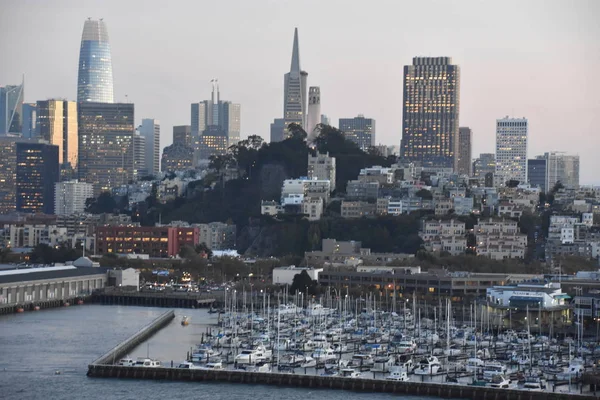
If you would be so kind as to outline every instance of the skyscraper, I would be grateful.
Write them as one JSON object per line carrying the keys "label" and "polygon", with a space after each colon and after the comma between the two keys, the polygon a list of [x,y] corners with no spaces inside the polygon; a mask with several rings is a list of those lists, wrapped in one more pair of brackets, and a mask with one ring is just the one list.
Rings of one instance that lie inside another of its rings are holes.
{"label": "skyscraper", "polygon": [[76,168],[78,159],[78,132],[77,109],[77,103],[71,101],[57,100],[46,100],[42,101],[38,101],[36,107],[37,122],[36,129],[36,137],[47,141],[51,144],[59,147],[59,165],[69,164],[71,168]]}
{"label": "skyscraper", "polygon": [[460,71],[459,66],[453,65],[451,57],[414,57],[412,65],[404,66],[404,80],[403,133],[401,143],[401,156],[409,161],[421,162],[424,167],[456,168],[457,163],[459,119],[460,80]]}
{"label": "skyscraper", "polygon": [[496,120],[496,159],[495,186],[503,186],[508,180],[516,180],[522,183],[527,183],[527,147],[528,125],[527,119],[511,118],[507,117]]}
{"label": "skyscraper", "polygon": [[22,129],[22,108],[24,96],[24,81],[19,85],[8,85],[0,88],[0,134],[9,133],[21,133]]}
{"label": "skyscraper", "polygon": [[546,192],[546,180],[547,176],[546,172],[546,160],[543,156],[539,156],[534,159],[529,159],[527,163],[528,173],[528,183],[533,187],[539,187],[542,192]]}
{"label": "skyscraper", "polygon": [[321,123],[321,102],[320,87],[310,87],[309,90],[308,111],[307,124],[305,130],[308,136],[309,143],[313,141],[317,134],[316,129],[317,125]]}
{"label": "skyscraper", "polygon": [[270,143],[282,141],[284,140],[285,132],[285,120],[281,118],[276,118],[270,125]]}
{"label": "skyscraper", "polygon": [[32,138],[36,136],[37,112],[37,103],[23,103],[22,110],[22,136],[25,138]]}
{"label": "skyscraper", "polygon": [[295,27],[293,48],[290,71],[284,75],[284,111],[283,115],[286,131],[289,124],[294,123],[298,124],[306,129],[307,101],[307,79],[308,73],[301,70],[300,63],[299,45],[298,36],[298,29]]}
{"label": "skyscraper", "polygon": [[17,165],[16,158],[16,146],[19,141],[23,141],[20,137],[12,135],[0,135],[0,214],[5,214],[16,211],[16,169]]}
{"label": "skyscraper", "polygon": [[113,79],[111,53],[107,28],[103,20],[93,20],[89,18],[85,21],[83,30],[80,50],[77,95],[77,102],[87,102],[110,103],[114,102],[113,91]]}
{"label": "skyscraper", "polygon": [[199,138],[199,150],[198,154],[199,160],[203,160],[205,161],[209,160],[212,155],[222,155],[226,153],[228,148],[228,138],[226,132],[218,126],[212,125],[206,128]]}
{"label": "skyscraper", "polygon": [[459,127],[458,146],[458,156],[456,172],[460,174],[471,176],[472,172],[472,164],[471,160],[472,146],[472,132],[470,128],[466,127]]}
{"label": "skyscraper", "polygon": [[578,155],[571,155],[564,152],[549,152],[544,154],[544,157],[546,161],[546,190],[548,191],[552,189],[557,182],[561,182],[562,185],[567,188],[575,189],[579,188],[579,177],[580,161]]}
{"label": "skyscraper", "polygon": [[99,103],[85,102],[79,104],[79,181],[93,183],[95,195],[121,185],[126,184],[134,178],[134,167],[133,138],[135,130],[134,123],[134,105],[130,103]]}
{"label": "skyscraper", "polygon": [[17,163],[16,174],[16,210],[20,212],[54,214],[54,193],[55,183],[59,181],[59,150],[58,146],[53,145],[40,142],[18,142],[16,146],[16,159]]}
{"label": "skyscraper", "polygon": [[60,182],[55,184],[54,201],[54,214],[59,215],[71,215],[85,212],[86,199],[93,197],[93,187],[90,183],[79,182],[76,180]]}
{"label": "skyscraper", "polygon": [[357,144],[360,149],[365,150],[372,146],[375,146],[376,142],[376,128],[375,119],[369,118],[365,118],[364,115],[359,115],[354,118],[339,118],[339,128],[347,139]]}
{"label": "skyscraper", "polygon": [[144,157],[144,169],[147,175],[157,175],[160,171],[160,122],[155,119],[142,119],[142,123],[139,129],[140,134],[144,137],[145,144]]}
{"label": "skyscraper", "polygon": [[133,173],[135,180],[146,176],[150,174],[146,168],[146,138],[138,131],[134,132],[133,139],[133,167],[134,171]]}
{"label": "skyscraper", "polygon": [[191,125],[182,125],[180,126],[173,126],[173,144],[180,144],[191,147],[192,146]]}

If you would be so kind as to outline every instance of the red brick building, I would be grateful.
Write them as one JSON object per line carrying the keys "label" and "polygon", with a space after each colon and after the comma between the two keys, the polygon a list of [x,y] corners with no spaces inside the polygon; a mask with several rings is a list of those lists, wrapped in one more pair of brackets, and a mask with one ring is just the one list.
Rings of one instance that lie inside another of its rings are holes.
{"label": "red brick building", "polygon": [[97,250],[99,254],[106,254],[110,253],[119,254],[146,254],[154,258],[164,258],[176,256],[179,252],[181,246],[186,245],[195,246],[198,242],[199,236],[199,232],[198,228],[182,228],[169,226],[153,227],[125,226],[101,226],[96,229]]}

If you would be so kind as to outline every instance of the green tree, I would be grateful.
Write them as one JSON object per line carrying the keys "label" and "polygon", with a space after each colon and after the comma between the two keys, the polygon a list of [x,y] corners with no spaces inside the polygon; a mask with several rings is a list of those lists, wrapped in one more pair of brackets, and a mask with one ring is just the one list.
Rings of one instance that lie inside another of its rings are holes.
{"label": "green tree", "polygon": [[114,213],[117,208],[117,204],[114,198],[110,192],[103,192],[96,198],[90,198],[86,200],[86,211],[93,214]]}
{"label": "green tree", "polygon": [[308,295],[315,295],[316,293],[317,282],[311,279],[306,270],[302,270],[300,273],[295,275],[293,279],[292,285],[290,287],[290,293],[294,293],[298,292],[305,293],[308,291]]}

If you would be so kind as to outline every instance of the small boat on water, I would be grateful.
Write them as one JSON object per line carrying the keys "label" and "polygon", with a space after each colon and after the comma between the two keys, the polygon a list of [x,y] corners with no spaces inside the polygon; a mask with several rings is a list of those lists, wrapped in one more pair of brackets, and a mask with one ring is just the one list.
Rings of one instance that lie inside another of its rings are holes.
{"label": "small boat on water", "polygon": [[348,378],[358,378],[361,376],[360,372],[359,372],[352,368],[346,368],[340,370],[340,376]]}
{"label": "small boat on water", "polygon": [[40,310],[40,306],[39,305],[35,305],[37,306],[34,306],[33,310],[35,311],[39,311]]}
{"label": "small boat on water", "polygon": [[126,366],[130,367],[135,365],[136,363],[132,358],[126,357],[118,361],[117,365],[122,366]]}
{"label": "small boat on water", "polygon": [[386,378],[386,380],[395,381],[399,381],[404,382],[409,381],[409,379],[406,371],[398,367],[395,368],[397,369],[392,370]]}
{"label": "small boat on water", "polygon": [[221,370],[225,369],[222,363],[223,362],[209,362],[211,363],[207,363],[203,366],[199,367],[199,369],[212,370]]}
{"label": "small boat on water", "polygon": [[430,375],[437,374],[441,366],[441,365],[437,357],[433,356],[429,356],[422,359],[416,367],[414,371],[415,375]]}
{"label": "small boat on water", "polygon": [[299,366],[302,368],[313,368],[317,366],[317,360],[314,358],[310,356],[305,356],[304,362]]}
{"label": "small boat on water", "polygon": [[505,377],[504,375],[498,374],[493,377],[490,383],[487,384],[488,387],[504,389],[508,389],[510,386],[510,380]]}
{"label": "small boat on water", "polygon": [[177,367],[177,368],[184,369],[201,369],[201,367],[194,364],[195,363],[189,362],[181,362]]}
{"label": "small boat on water", "polygon": [[148,358],[138,358],[135,363],[134,367],[145,367],[156,368],[161,367],[161,362],[157,360]]}
{"label": "small boat on water", "polygon": [[533,391],[541,391],[545,390],[546,386],[545,384],[539,377],[535,376],[527,376],[525,379],[525,383],[523,384],[523,388],[524,390]]}
{"label": "small boat on water", "polygon": [[19,313],[23,313],[25,311],[23,307],[22,306],[18,306],[16,309],[16,312]]}
{"label": "small boat on water", "polygon": [[504,375],[507,373],[507,369],[506,365],[496,361],[490,361],[484,363],[483,370],[483,378],[486,380],[491,380],[495,376],[500,375]]}
{"label": "small boat on water", "polygon": [[190,321],[190,318],[186,316],[183,316],[181,321],[181,325],[184,326],[185,326],[189,325]]}

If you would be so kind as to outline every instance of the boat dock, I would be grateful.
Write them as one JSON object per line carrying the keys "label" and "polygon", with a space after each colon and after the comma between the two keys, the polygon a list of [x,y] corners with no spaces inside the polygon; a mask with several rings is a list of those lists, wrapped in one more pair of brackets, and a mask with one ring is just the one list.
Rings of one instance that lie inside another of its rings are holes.
{"label": "boat dock", "polygon": [[216,300],[214,297],[199,293],[179,292],[172,292],[168,293],[162,292],[143,292],[122,290],[105,288],[104,290],[94,292],[92,298],[94,303],[113,305],[125,305],[138,306],[161,307],[186,308],[207,308],[214,304]]}
{"label": "boat dock", "polygon": [[176,317],[173,309],[164,313],[149,324],[141,329],[128,339],[116,346],[108,352],[93,362],[89,367],[88,376],[93,368],[100,366],[106,366],[106,364],[113,364],[143,342],[167,325]]}
{"label": "boat dock", "polygon": [[[385,380],[356,378],[352,379],[336,376],[321,376],[297,374],[251,372],[227,370],[210,370],[171,368],[147,368],[106,365],[97,363],[89,365],[88,377],[144,379],[180,381],[215,382],[251,384],[261,384],[281,386],[346,390],[375,393],[387,393],[404,394],[418,396],[434,396],[445,398],[484,400],[562,400],[573,398],[570,394],[501,389],[487,387],[450,384],[411,382],[397,382]],[[579,399],[596,399],[591,395],[580,395]]]}
{"label": "boat dock", "polygon": [[90,296],[75,296],[62,299],[51,299],[25,302],[22,304],[4,304],[0,305],[0,315],[14,314],[15,313],[29,311],[35,311],[45,309],[61,307],[79,305],[90,301]]}

